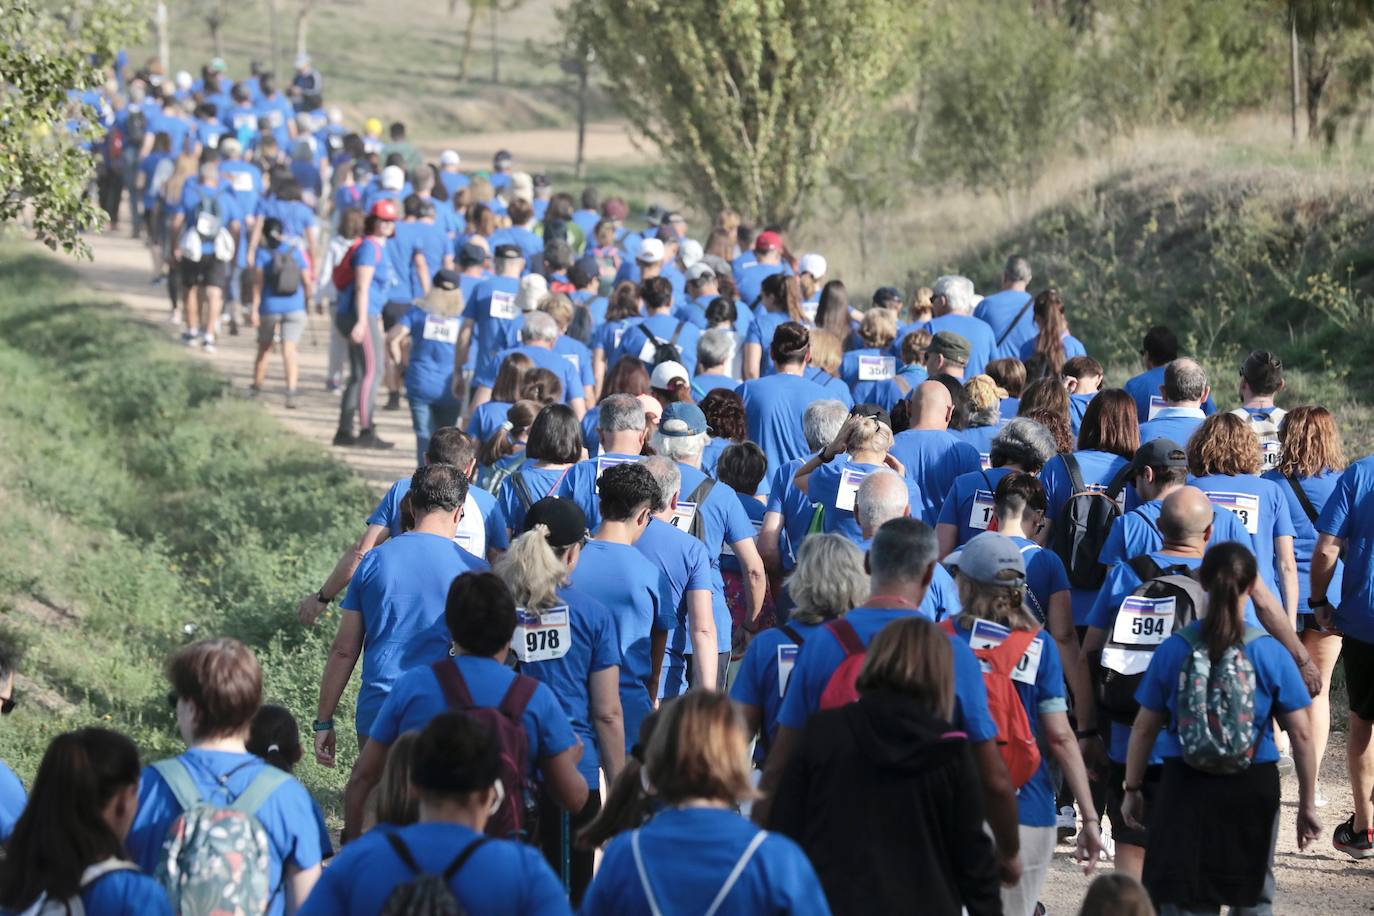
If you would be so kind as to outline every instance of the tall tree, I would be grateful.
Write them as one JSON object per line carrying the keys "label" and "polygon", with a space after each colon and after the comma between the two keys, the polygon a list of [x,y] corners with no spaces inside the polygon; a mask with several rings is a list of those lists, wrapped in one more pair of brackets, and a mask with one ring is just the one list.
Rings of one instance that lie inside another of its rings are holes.
{"label": "tall tree", "polygon": [[659,147],[682,194],[710,212],[728,205],[764,223],[787,226],[800,216],[825,173],[827,161],[846,146],[851,129],[864,114],[878,110],[892,88],[889,78],[901,62],[926,5],[898,0],[603,0],[585,0],[572,8],[575,21],[597,51],[598,67],[614,99],[637,130]]}
{"label": "tall tree", "polygon": [[90,254],[80,233],[103,226],[105,215],[85,192],[93,171],[92,155],[81,148],[80,140],[95,136],[95,114],[71,96],[71,90],[98,88],[105,82],[102,68],[114,60],[115,49],[132,44],[147,21],[147,12],[120,0],[70,0],[61,5],[40,5],[30,0],[7,0],[5,12],[0,18],[0,152],[0,223],[8,223],[28,214],[37,237],[50,247]]}
{"label": "tall tree", "polygon": [[[1359,98],[1369,94],[1368,74],[1374,55],[1374,46],[1371,42],[1370,27],[1374,19],[1374,5],[1367,0],[1289,0],[1288,11],[1297,32],[1309,141],[1322,137],[1331,142],[1340,123],[1356,112]],[[1324,123],[1322,113],[1328,91],[1345,71],[1351,76],[1342,82],[1347,94]]]}

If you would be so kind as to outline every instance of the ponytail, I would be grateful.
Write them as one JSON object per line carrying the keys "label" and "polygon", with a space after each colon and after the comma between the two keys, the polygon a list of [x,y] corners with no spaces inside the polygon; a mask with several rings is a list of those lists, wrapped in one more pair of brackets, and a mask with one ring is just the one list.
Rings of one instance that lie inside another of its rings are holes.
{"label": "ponytail", "polygon": [[809,322],[801,308],[802,297],[797,277],[778,273],[765,278],[760,291],[771,299],[770,311],[787,314],[789,320],[807,326]]}
{"label": "ponytail", "polygon": [[566,550],[555,550],[548,542],[549,528],[542,524],[536,524],[529,530],[518,536],[494,564],[493,571],[509,588],[517,605],[532,613],[540,613],[559,604],[557,589],[567,583],[568,569],[563,559]]}
{"label": "ponytail", "polygon": [[290,773],[302,758],[303,752],[298,725],[290,711],[278,705],[266,704],[254,715],[245,749],[277,769]]}
{"label": "ponytail", "polygon": [[541,407],[539,403],[527,400],[519,400],[507,410],[507,419],[493,436],[489,437],[482,445],[478,453],[477,459],[480,466],[489,467],[518,451],[517,439],[526,435]]}
{"label": "ponytail", "polygon": [[1045,289],[1035,297],[1033,316],[1039,328],[1038,334],[1035,340],[1034,352],[1044,358],[1047,368],[1047,374],[1058,377],[1065,361],[1064,338],[1069,332],[1062,297],[1056,288]]}
{"label": "ponytail", "polygon": [[1257,577],[1257,564],[1254,556],[1249,549],[1236,542],[1226,542],[1207,550],[1200,568],[1201,583],[1208,589],[1208,610],[1202,620],[1200,631],[1212,660],[1217,662],[1226,649],[1242,641],[1245,629],[1243,610],[1246,598]]}
{"label": "ponytail", "polygon": [[809,300],[816,292],[818,288],[818,281],[810,274],[804,274],[799,279],[799,286],[801,297],[803,301]]}

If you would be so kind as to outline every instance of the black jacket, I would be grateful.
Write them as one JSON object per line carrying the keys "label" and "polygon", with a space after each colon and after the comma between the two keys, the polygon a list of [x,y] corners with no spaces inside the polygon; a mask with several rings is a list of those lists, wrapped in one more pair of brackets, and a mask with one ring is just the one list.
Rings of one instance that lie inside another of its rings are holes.
{"label": "black jacket", "polygon": [[779,783],[769,826],[795,839],[809,855],[835,914],[959,914],[963,906],[973,916],[1002,913],[993,844],[984,830],[984,808],[977,767],[968,741],[943,722],[921,715],[907,697],[880,692],[863,696],[857,703],[812,715]]}

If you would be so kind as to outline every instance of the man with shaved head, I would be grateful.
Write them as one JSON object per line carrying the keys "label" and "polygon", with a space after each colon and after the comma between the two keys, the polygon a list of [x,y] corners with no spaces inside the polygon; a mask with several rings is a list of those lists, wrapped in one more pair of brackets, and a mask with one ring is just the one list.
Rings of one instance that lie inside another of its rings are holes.
{"label": "man with shaved head", "polygon": [[909,428],[896,437],[890,453],[904,466],[906,475],[918,485],[924,505],[912,508],[911,512],[932,526],[955,479],[963,474],[981,470],[980,457],[975,447],[948,430],[953,404],[948,388],[938,381],[926,381],[913,388],[908,398]]}

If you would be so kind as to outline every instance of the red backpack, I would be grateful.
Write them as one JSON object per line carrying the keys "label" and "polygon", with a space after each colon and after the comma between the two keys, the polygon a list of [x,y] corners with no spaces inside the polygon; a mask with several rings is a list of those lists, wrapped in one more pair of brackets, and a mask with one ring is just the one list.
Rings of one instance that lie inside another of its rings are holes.
{"label": "red backpack", "polygon": [[[1001,644],[996,647],[972,650],[977,658],[990,669],[983,672],[989,712],[997,730],[997,743],[1013,785],[1018,790],[1028,782],[1039,768],[1041,757],[1036,739],[1011,674],[1039,632],[1038,628],[1032,631],[1013,630]],[[940,624],[947,634],[955,634],[954,621],[947,619]]]}
{"label": "red backpack", "polygon": [[[353,285],[355,280],[355,268],[354,263],[355,257],[362,243],[367,240],[365,236],[362,236],[352,242],[344,255],[334,267],[331,276],[332,282],[337,291],[343,291]],[[381,254],[379,245],[378,259],[380,259]]]}
{"label": "red backpack", "polygon": [[820,697],[819,708],[823,710],[844,706],[857,701],[858,695],[855,683],[866,659],[866,647],[851,624],[846,620],[842,618],[827,623],[827,629],[845,651],[845,657],[829,678]]}
{"label": "red backpack", "polygon": [[506,791],[502,805],[486,824],[485,833],[496,837],[529,841],[534,831],[532,813],[535,796],[530,774],[527,734],[523,722],[523,715],[534,694],[538,681],[517,673],[498,708],[476,706],[455,660],[445,658],[431,666],[449,707],[470,717],[488,729],[496,740],[500,762],[500,779]]}

